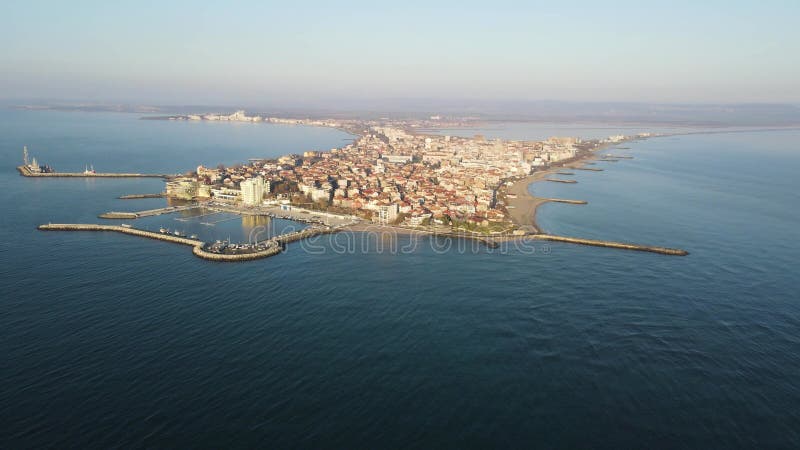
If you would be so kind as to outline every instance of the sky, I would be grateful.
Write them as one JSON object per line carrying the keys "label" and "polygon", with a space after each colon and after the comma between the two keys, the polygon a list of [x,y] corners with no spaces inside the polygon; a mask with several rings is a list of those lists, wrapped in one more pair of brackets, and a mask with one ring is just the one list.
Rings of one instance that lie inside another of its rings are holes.
{"label": "sky", "polygon": [[800,104],[800,0],[724,1],[483,1],[321,2],[223,1],[25,1],[0,3],[0,99],[57,99],[91,102],[129,102],[148,104],[314,103],[344,99],[451,99],[725,103],[774,102]]}

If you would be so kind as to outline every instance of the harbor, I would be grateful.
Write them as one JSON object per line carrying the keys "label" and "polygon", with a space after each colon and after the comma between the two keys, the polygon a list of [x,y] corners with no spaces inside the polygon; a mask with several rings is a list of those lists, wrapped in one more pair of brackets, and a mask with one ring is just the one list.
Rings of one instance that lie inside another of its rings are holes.
{"label": "harbor", "polygon": [[[56,224],[40,225],[39,230],[82,231],[109,231],[192,246],[194,255],[204,259],[219,261],[246,261],[272,256],[280,252],[286,244],[317,235],[341,231],[372,232],[357,215],[335,214],[324,211],[303,208],[289,202],[261,202],[200,199],[194,197],[187,203],[137,211],[109,211],[98,215],[100,219],[131,220],[181,213],[181,217],[169,219],[184,223],[173,230],[149,221],[140,222],[141,229],[128,224],[115,225],[97,224]],[[446,231],[433,228],[421,231],[420,227],[382,224],[378,227],[383,231],[422,232],[431,236],[473,240],[483,243],[489,248],[497,248],[499,240],[534,239],[610,248],[643,251],[668,255],[688,255],[686,251],[680,249],[559,236],[545,233],[536,226],[533,216],[538,205],[549,202],[586,206],[587,201],[575,199],[536,197],[527,192],[527,183],[523,182],[507,192],[508,212],[515,216],[517,225],[530,221],[531,228],[488,232],[470,232],[452,229]],[[234,243],[229,234],[226,240],[222,234],[231,227],[225,223],[240,219],[243,223],[249,217],[251,234],[256,226],[268,224],[270,219],[282,219],[309,225],[301,230],[283,228],[281,232],[273,229],[271,238],[261,240],[245,235],[246,243]],[[49,166],[39,164],[35,159],[28,161],[27,147],[23,150],[25,165],[17,167],[24,176],[125,177],[172,177],[164,174],[112,173],[96,173],[94,167],[88,166],[83,173],[59,173]],[[575,184],[578,180],[547,177],[548,174],[571,176],[576,174],[568,169],[600,172],[602,168],[586,167],[593,164],[590,153],[529,176],[529,180],[537,179],[554,183]],[[121,195],[119,199],[148,199],[171,197],[169,182],[165,192]],[[218,226],[222,229],[213,233],[209,242],[201,241],[197,235],[210,236],[201,230]],[[617,158],[607,154],[597,161],[618,162]],[[154,225],[158,231],[149,231]],[[188,212],[197,209],[197,213]]]}
{"label": "harbor", "polygon": [[317,235],[334,233],[340,230],[329,227],[310,227],[303,230],[291,232],[253,243],[238,244],[222,241],[210,243],[167,232],[155,232],[138,229],[128,225],[78,224],[51,224],[40,225],[38,229],[42,231],[77,231],[114,232],[183,245],[191,246],[193,254],[198,257],[207,260],[225,262],[246,261],[266,258],[280,253],[287,244]]}

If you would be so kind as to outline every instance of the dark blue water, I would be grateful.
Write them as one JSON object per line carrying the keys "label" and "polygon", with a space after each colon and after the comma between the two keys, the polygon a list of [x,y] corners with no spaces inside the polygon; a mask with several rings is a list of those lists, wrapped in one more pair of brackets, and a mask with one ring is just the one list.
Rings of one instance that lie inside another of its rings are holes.
{"label": "dark blue water", "polygon": [[[576,173],[576,185],[536,184],[536,193],[590,200],[587,206],[544,205],[538,220],[547,231],[686,248],[692,254],[686,258],[557,244],[523,249],[461,251],[443,241],[418,241],[414,252],[391,251],[392,242],[371,243],[367,251],[341,252],[347,238],[291,246],[279,257],[240,264],[217,264],[194,258],[186,248],[117,234],[39,233],[34,226],[47,221],[93,222],[97,213],[139,203],[113,199],[120,194],[158,190],[158,180],[31,180],[14,172],[23,142],[42,160],[67,170],[73,153],[107,169],[178,170],[195,164],[193,154],[209,164],[262,155],[258,149],[293,151],[334,146],[347,136],[330,130],[165,123],[137,121],[132,116],[3,112],[0,124],[1,234],[0,267],[4,294],[0,303],[0,447],[229,447],[531,447],[796,447],[800,439],[800,306],[798,298],[798,183],[800,131],[658,138],[630,146],[634,160],[604,164],[605,173]],[[161,164],[128,153],[162,154]]]}

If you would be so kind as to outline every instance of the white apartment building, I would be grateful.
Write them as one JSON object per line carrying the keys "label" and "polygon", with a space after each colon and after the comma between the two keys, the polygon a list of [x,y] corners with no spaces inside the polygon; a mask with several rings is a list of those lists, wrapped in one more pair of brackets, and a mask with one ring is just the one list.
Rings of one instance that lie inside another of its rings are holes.
{"label": "white apartment building", "polygon": [[259,176],[241,182],[240,185],[243,205],[252,206],[261,205],[265,191],[265,183],[263,178]]}

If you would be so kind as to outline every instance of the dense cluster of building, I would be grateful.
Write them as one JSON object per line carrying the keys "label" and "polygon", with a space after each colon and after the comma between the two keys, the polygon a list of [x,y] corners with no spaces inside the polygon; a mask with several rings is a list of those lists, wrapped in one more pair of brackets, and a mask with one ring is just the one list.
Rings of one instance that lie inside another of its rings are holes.
{"label": "dense cluster of building", "polygon": [[[301,155],[287,155],[274,160],[255,161],[243,166],[208,168],[200,166],[188,176],[171,180],[166,188],[169,195],[182,198],[210,198],[252,206],[273,202],[314,204],[318,207],[346,210],[384,224],[397,223],[413,226],[430,223],[445,224],[466,224],[476,227],[499,229],[509,225],[510,219],[502,200],[497,197],[498,188],[507,180],[528,175],[538,167],[573,158],[579,150],[597,143],[583,143],[577,138],[553,138],[540,142],[526,141],[488,140],[480,136],[470,138],[450,136],[413,134],[405,127],[394,124],[344,123],[329,121],[320,121],[330,126],[340,126],[359,131],[359,138],[349,145],[323,152],[309,151]],[[236,112],[233,117],[246,117],[243,112]]]}

